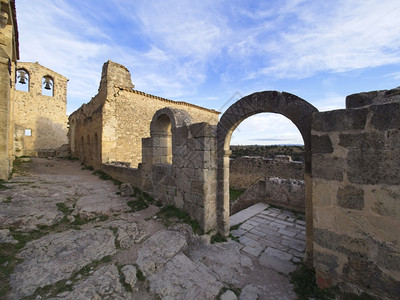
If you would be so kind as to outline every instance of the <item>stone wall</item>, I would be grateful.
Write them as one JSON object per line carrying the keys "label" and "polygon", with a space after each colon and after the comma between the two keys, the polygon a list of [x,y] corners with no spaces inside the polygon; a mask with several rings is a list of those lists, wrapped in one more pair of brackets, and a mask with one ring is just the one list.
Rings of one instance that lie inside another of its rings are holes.
{"label": "stone wall", "polygon": [[[14,153],[16,156],[29,155],[37,155],[37,149],[55,149],[68,142],[67,133],[67,117],[66,113],[67,97],[67,78],[37,63],[18,62],[17,69],[26,71],[29,79],[27,82],[28,88],[28,92],[15,90],[14,115]],[[53,96],[42,95],[42,80],[45,76],[49,76],[53,81]],[[25,130],[30,130],[31,135],[27,135]]]}
{"label": "stone wall", "polygon": [[229,177],[230,183],[230,187],[238,189],[246,189],[261,178],[279,177],[279,178],[304,180],[304,165],[303,163],[284,160],[278,157],[278,159],[269,159],[258,157],[242,157],[230,160],[230,172]]}
{"label": "stone wall", "polygon": [[314,265],[316,269],[318,283],[321,287],[338,285],[353,292],[363,291],[376,296],[381,299],[397,299],[400,294],[400,175],[400,88],[392,90],[358,94],[347,97],[347,109],[315,114],[312,127],[312,162],[314,217]]}
{"label": "stone wall", "polygon": [[18,33],[15,9],[15,1],[11,0],[1,0],[0,23],[0,179],[4,180],[8,178],[12,168],[13,155],[12,151],[13,139],[13,115],[14,90],[13,90],[15,74],[15,63],[19,58]]}
{"label": "stone wall", "polygon": [[270,204],[299,212],[304,214],[305,210],[305,185],[303,180],[275,178],[264,178],[251,185],[235,202],[230,204],[230,213],[231,215],[259,202]]}
{"label": "stone wall", "polygon": [[[172,152],[172,163],[160,163],[160,156],[164,155],[164,147],[160,146],[160,138],[155,134],[148,138],[144,138],[142,144],[143,159],[138,168],[119,166],[104,164],[101,169],[114,178],[130,183],[149,193],[157,200],[166,205],[171,204],[187,212],[193,220],[197,220],[205,232],[216,228],[216,174],[217,170],[216,161],[216,127],[207,123],[183,124],[182,119],[179,123],[172,126]],[[168,114],[168,118],[173,118],[180,113],[186,120],[190,118],[186,112],[164,107],[160,112],[159,116]]]}
{"label": "stone wall", "polygon": [[[174,101],[134,90],[129,71],[122,65],[109,61],[104,64],[98,95],[71,115],[69,121],[72,129],[69,134],[73,153],[85,162],[96,165],[116,161],[128,162],[135,168],[142,160],[142,138],[150,137],[150,123],[156,111],[166,107],[182,109],[190,114],[193,123],[205,121],[215,125],[218,121],[218,112],[200,107],[187,103]],[[95,150],[91,145],[95,129],[99,142],[99,155],[96,160],[89,160]],[[91,142],[86,141],[88,135]]]}
{"label": "stone wall", "polygon": [[[254,113],[265,112],[281,113],[291,119],[301,132],[306,147],[305,166],[291,163],[289,168],[282,167],[289,162],[273,162],[266,160],[238,160],[237,169],[231,179],[235,187],[247,187],[270,170],[284,179],[269,179],[248,190],[249,196],[263,195],[267,198],[282,198],[287,207],[300,205],[300,198],[294,195],[304,195],[306,226],[306,251],[305,262],[314,264],[319,287],[337,285],[352,292],[365,292],[385,299],[395,299],[400,293],[400,237],[398,229],[400,225],[400,160],[397,152],[400,147],[400,89],[354,95],[347,97],[347,109],[320,113],[305,101],[291,94],[269,91],[246,96],[229,108],[216,127],[217,113],[185,103],[175,102],[132,90],[129,71],[121,65],[109,62],[104,65],[99,94],[70,117],[70,129],[71,149],[84,161],[98,166],[115,178],[132,183],[166,204],[172,204],[186,211],[206,231],[215,229],[224,234],[229,233],[229,145],[231,134],[240,122]],[[127,161],[135,168],[113,165],[112,161]],[[93,154],[95,144],[99,145],[98,156]],[[93,133],[97,134],[98,141],[94,143]],[[298,180],[304,177],[304,185]],[[235,168],[235,160],[230,167]]]}

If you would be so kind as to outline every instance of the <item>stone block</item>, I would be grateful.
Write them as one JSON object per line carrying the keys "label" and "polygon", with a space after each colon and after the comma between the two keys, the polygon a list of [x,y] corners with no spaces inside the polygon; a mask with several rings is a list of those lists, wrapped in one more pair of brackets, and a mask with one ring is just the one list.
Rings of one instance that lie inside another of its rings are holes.
{"label": "stone block", "polygon": [[386,149],[391,150],[399,149],[400,147],[400,130],[398,129],[393,129],[395,130],[390,130],[386,131],[386,143],[385,145]]}
{"label": "stone block", "polygon": [[381,149],[385,147],[386,134],[383,132],[370,132],[366,133],[346,134],[339,134],[339,145],[348,149],[357,149],[361,150],[368,149]]}
{"label": "stone block", "polygon": [[377,265],[384,268],[388,270],[392,270],[398,272],[400,272],[400,253],[399,249],[394,249],[393,245],[383,243],[377,245],[378,250],[377,261],[376,260]]}
{"label": "stone block", "polygon": [[253,247],[247,245],[241,249],[243,250],[241,251],[245,251],[244,252],[256,257],[258,257],[263,250],[263,246],[259,245],[261,246]]}
{"label": "stone block", "polygon": [[318,132],[342,131],[351,130],[361,130],[365,128],[367,117],[369,110],[367,109],[353,109],[349,110],[338,110],[326,112],[321,112],[313,114],[312,129]]}
{"label": "stone block", "polygon": [[[380,297],[390,299],[397,299],[400,294],[400,288],[399,281],[393,276],[391,276],[385,272],[373,261],[368,260],[362,257],[351,257],[343,267],[342,277],[344,281],[355,285],[365,291],[370,293],[372,291]],[[370,275],[374,273],[374,277]]]}
{"label": "stone block", "polygon": [[356,238],[352,238],[346,235],[341,235],[325,229],[318,228],[314,228],[314,243],[322,247],[345,254],[349,257],[368,257],[372,253],[373,247],[366,239]]}
{"label": "stone block", "polygon": [[312,169],[312,173],[314,178],[319,178],[329,180],[343,181],[343,174],[345,170],[345,160],[341,158],[335,157],[330,157],[323,154],[315,154],[312,156],[313,160]]}
{"label": "stone block", "polygon": [[328,182],[320,180],[316,180],[313,184],[313,202],[316,207],[323,206],[330,206],[333,204],[337,194],[337,189],[336,185],[331,184],[331,182],[328,183]]}
{"label": "stone block", "polygon": [[364,190],[357,188],[353,186],[347,186],[343,188],[339,188],[337,195],[337,203],[340,207],[348,209],[362,210],[364,207]]}
{"label": "stone block", "polygon": [[196,149],[196,140],[192,138],[186,140],[186,145],[188,149],[189,152],[194,152]]}
{"label": "stone block", "polygon": [[334,255],[316,250],[313,252],[314,266],[318,272],[321,272],[325,274],[329,274],[335,277],[339,274],[337,274],[337,269],[339,265],[338,261],[338,257]]}
{"label": "stone block", "polygon": [[295,270],[296,266],[290,262],[290,259],[292,259],[292,255],[288,254],[276,249],[269,247],[265,250],[265,252],[260,255],[259,262],[261,265],[272,268],[279,272],[281,272],[287,274]]}
{"label": "stone block", "polygon": [[330,138],[329,135],[321,135],[323,136],[312,135],[311,137],[312,153],[332,153],[333,151],[332,143]]}
{"label": "stone block", "polygon": [[212,129],[210,124],[205,122],[201,122],[203,123],[197,123],[190,125],[189,130],[191,137],[197,138],[202,137],[212,137],[213,135],[213,129]]}
{"label": "stone block", "polygon": [[203,138],[198,138],[194,139],[195,141],[195,150],[206,151],[216,150],[215,149],[215,138],[205,137],[201,137]]}
{"label": "stone block", "polygon": [[186,159],[187,155],[188,155],[188,151],[187,146],[188,145],[184,144],[177,147],[174,147],[174,151],[173,155],[176,156],[178,156],[184,159]]}
{"label": "stone block", "polygon": [[180,178],[175,180],[177,188],[184,192],[190,192],[191,190],[191,181],[186,178]]}
{"label": "stone block", "polygon": [[[372,190],[370,196],[371,200],[370,206],[371,210],[378,214],[382,216],[400,217],[400,192],[396,189],[392,189],[384,187],[380,187],[382,188],[377,188]],[[367,197],[370,195],[365,195]]]}
{"label": "stone block", "polygon": [[172,131],[173,135],[177,136],[178,137],[182,137],[180,138],[186,139],[188,138],[189,130],[187,126],[183,126],[181,127],[173,128]]}
{"label": "stone block", "polygon": [[371,106],[371,108],[373,115],[371,119],[371,123],[375,129],[380,130],[396,129],[400,128],[400,103],[390,103],[387,104]]}
{"label": "stone block", "polygon": [[380,184],[399,185],[400,183],[400,165],[400,159],[398,150],[383,150],[370,148],[372,149],[350,149],[348,156],[348,177],[350,182],[358,184]]}
{"label": "stone block", "polygon": [[376,97],[378,96],[378,91],[371,91],[373,92],[368,92],[360,93],[349,95],[346,98],[346,108],[348,109],[355,108],[359,108],[365,106],[371,105]]}
{"label": "stone block", "polygon": [[191,188],[190,192],[199,194],[204,195],[205,193],[205,183],[200,181],[192,181],[191,184]]}

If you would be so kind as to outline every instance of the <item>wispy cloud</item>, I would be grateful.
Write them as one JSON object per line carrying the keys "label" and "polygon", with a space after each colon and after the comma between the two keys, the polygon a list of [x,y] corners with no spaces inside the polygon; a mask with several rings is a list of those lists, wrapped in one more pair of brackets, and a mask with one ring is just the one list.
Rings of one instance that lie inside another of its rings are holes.
{"label": "wispy cloud", "polygon": [[271,113],[261,113],[263,114],[258,114],[244,120],[235,130],[232,135],[231,144],[250,144],[257,140],[261,144],[273,144],[278,141],[284,143],[290,143],[303,144],[302,136],[296,126],[288,119],[282,115]]}
{"label": "wispy cloud", "polygon": [[[272,59],[255,74],[261,75],[302,78],[310,76],[320,71],[343,72],[355,69],[374,67],[394,63],[400,63],[400,19],[397,14],[400,9],[400,2],[396,0],[389,0],[384,2],[371,0],[367,1],[326,1],[320,2],[298,1],[280,10],[280,20],[286,24],[279,33],[274,33],[266,54]],[[264,47],[263,40],[258,40],[260,47]]]}
{"label": "wispy cloud", "polygon": [[[400,10],[400,2],[396,0],[363,0],[316,1],[304,0],[260,1],[256,2],[216,0],[191,1],[179,0],[134,1],[124,0],[96,1],[58,0],[51,1],[38,0],[18,0],[17,11],[20,33],[21,59],[25,61],[36,61],[68,77],[68,111],[72,112],[84,102],[89,101],[97,92],[102,64],[109,59],[125,65],[131,72],[133,81],[137,89],[168,98],[187,101],[202,105],[206,99],[220,99],[211,105],[216,109],[222,107],[225,100],[237,91],[244,95],[261,90],[288,88],[275,85],[278,80],[306,78],[325,72],[335,73],[366,69],[389,64],[400,64],[400,19],[397,15]],[[331,100],[338,95],[328,95],[324,91],[321,98]],[[321,102],[321,107],[336,107],[325,102]],[[289,91],[296,90],[290,86]]]}

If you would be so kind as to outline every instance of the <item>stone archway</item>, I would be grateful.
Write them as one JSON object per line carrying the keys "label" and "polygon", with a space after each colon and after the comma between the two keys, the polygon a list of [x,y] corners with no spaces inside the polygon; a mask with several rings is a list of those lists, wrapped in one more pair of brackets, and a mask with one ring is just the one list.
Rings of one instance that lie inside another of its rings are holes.
{"label": "stone archway", "polygon": [[226,235],[229,231],[229,157],[231,153],[229,148],[232,133],[241,122],[252,115],[259,113],[277,113],[286,117],[292,121],[298,129],[302,135],[305,147],[305,180],[306,190],[305,194],[306,228],[306,256],[305,261],[312,261],[313,226],[312,205],[311,153],[311,125],[313,112],[319,112],[315,107],[306,101],[292,94],[274,91],[264,91],[255,93],[242,98],[232,105],[228,109],[222,116],[217,128],[218,144],[217,210],[218,228],[219,232]]}

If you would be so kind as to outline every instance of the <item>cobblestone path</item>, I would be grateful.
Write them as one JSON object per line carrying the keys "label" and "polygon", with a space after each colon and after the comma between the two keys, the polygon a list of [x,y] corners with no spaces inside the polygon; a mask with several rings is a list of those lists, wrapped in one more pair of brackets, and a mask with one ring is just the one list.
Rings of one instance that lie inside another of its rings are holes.
{"label": "cobblestone path", "polygon": [[258,257],[260,264],[274,268],[278,271],[286,273],[294,270],[295,266],[293,263],[300,262],[303,258],[305,250],[305,240],[306,236],[305,227],[304,215],[299,213],[293,213],[282,209],[274,208],[266,204],[259,203],[231,216],[231,227],[236,229],[231,230],[231,234],[239,239],[239,241],[242,246],[240,250],[254,257]]}

